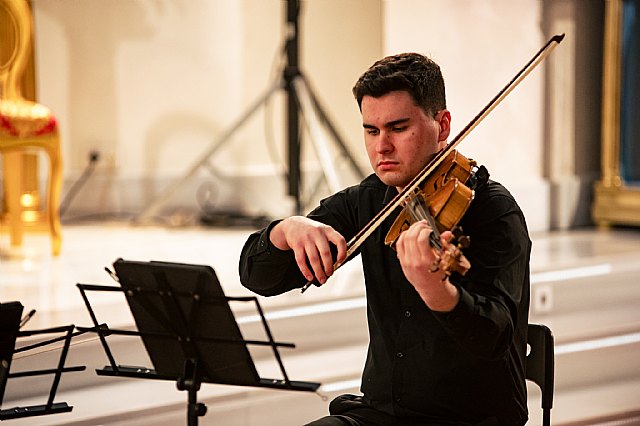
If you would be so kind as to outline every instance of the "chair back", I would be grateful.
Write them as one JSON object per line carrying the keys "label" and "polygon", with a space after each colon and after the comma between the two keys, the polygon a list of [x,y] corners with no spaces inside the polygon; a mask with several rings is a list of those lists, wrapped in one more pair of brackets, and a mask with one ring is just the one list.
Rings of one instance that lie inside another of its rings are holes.
{"label": "chair back", "polygon": [[534,382],[541,388],[541,407],[543,410],[543,426],[550,426],[550,416],[553,403],[554,383],[554,340],[552,332],[547,326],[539,324],[528,324],[528,342],[529,350],[526,361],[526,379]]}
{"label": "chair back", "polygon": [[0,40],[2,40],[0,51],[0,99],[15,100],[22,98],[21,89],[22,76],[30,58],[32,42],[32,21],[30,8],[26,0],[0,0]]}

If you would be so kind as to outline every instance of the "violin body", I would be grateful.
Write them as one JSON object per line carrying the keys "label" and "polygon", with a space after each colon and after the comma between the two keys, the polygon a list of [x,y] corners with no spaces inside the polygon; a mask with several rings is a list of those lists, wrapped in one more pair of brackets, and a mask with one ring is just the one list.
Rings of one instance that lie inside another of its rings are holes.
{"label": "violin body", "polygon": [[[392,225],[385,239],[385,243],[393,248],[401,233],[408,229],[415,222],[422,219],[428,219],[434,229],[430,241],[432,248],[437,249],[438,264],[434,270],[441,269],[448,275],[454,272],[464,275],[471,266],[461,250],[470,244],[468,237],[462,236],[462,232],[457,226],[469,207],[474,197],[474,190],[465,185],[471,176],[476,163],[454,150],[450,153],[426,179],[419,189],[406,198],[401,211]],[[444,247],[439,240],[440,233],[446,230],[454,231],[454,239]]]}
{"label": "violin body", "polygon": [[[425,181],[420,190],[413,196],[422,198],[421,202],[428,207],[429,213],[434,219],[439,232],[446,230],[452,230],[464,216],[474,197],[474,191],[465,185],[471,176],[475,161],[468,159],[457,151],[452,151],[448,156]],[[385,244],[393,247],[400,234],[407,229],[415,222],[409,209],[409,203],[405,202],[403,208],[392,225],[385,239]]]}
{"label": "violin body", "polygon": [[476,165],[475,161],[467,158],[461,154],[457,150],[453,150],[424,181],[421,187],[421,191],[426,195],[429,196],[434,192],[438,191],[443,185],[452,180],[457,180],[463,184],[466,184],[472,174],[473,169]]}

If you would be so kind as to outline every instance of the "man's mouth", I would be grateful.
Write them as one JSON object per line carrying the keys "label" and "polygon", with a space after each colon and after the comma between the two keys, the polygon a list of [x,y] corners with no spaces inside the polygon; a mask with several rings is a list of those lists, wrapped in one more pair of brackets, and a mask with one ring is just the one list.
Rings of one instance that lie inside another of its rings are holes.
{"label": "man's mouth", "polygon": [[378,169],[382,171],[389,170],[396,167],[398,163],[394,161],[384,160],[378,162]]}

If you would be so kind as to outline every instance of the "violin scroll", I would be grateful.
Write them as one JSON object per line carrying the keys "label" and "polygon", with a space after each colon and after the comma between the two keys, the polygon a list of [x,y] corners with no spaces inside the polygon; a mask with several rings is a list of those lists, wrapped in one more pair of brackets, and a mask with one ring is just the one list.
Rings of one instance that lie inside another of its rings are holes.
{"label": "violin scroll", "polygon": [[[462,231],[461,228],[457,227],[453,231],[454,235],[454,239],[447,243],[445,243],[441,250],[436,250],[437,256],[436,261],[432,266],[431,272],[435,272],[438,270],[442,270],[446,276],[450,276],[454,272],[464,276],[471,266],[469,261],[464,255],[462,250],[468,247],[470,243],[469,236],[461,235]],[[460,233],[460,236],[456,237],[456,233]]]}

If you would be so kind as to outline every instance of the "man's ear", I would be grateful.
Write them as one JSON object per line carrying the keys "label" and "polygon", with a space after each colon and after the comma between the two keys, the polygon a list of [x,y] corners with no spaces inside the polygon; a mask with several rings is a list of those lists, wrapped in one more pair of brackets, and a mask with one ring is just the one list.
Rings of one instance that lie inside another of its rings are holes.
{"label": "man's ear", "polygon": [[440,111],[436,115],[435,119],[439,124],[440,128],[439,141],[446,140],[449,136],[450,132],[451,116],[450,112],[445,109]]}

